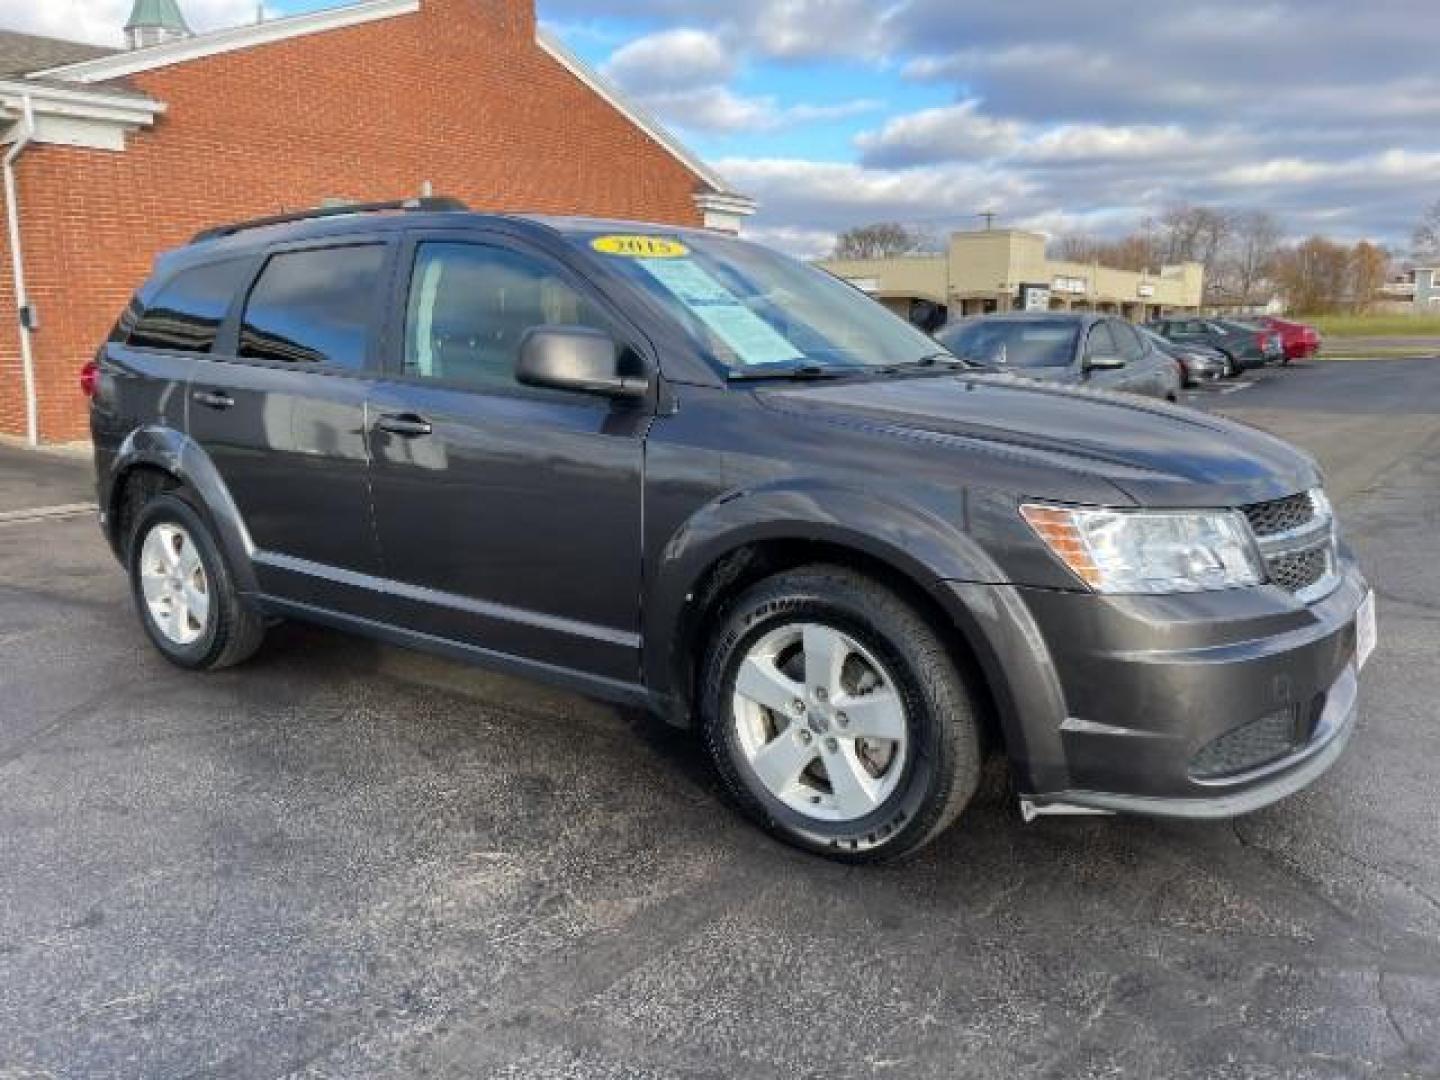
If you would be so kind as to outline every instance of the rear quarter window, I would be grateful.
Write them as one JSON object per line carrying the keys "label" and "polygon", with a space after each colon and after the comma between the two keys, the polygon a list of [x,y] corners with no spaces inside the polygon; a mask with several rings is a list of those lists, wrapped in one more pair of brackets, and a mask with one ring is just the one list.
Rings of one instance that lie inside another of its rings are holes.
{"label": "rear quarter window", "polygon": [[159,288],[147,302],[137,296],[121,319],[121,330],[127,347],[207,354],[213,350],[218,332],[250,267],[247,260],[232,260],[183,270]]}

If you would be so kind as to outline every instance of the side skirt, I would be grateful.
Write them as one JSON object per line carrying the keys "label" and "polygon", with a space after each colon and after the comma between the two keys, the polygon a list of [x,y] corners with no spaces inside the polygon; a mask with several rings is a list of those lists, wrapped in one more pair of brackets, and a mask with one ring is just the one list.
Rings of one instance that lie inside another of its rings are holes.
{"label": "side skirt", "polygon": [[268,614],[324,625],[390,644],[561,687],[589,696],[621,705],[651,709],[656,704],[644,686],[585,673],[403,628],[391,624],[263,594],[253,598],[262,611]]}

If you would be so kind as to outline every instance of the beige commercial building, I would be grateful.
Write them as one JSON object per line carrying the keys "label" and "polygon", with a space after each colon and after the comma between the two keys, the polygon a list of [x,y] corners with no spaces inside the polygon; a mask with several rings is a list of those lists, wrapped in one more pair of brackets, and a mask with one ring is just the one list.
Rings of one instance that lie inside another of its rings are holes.
{"label": "beige commercial building", "polygon": [[886,306],[924,326],[929,315],[958,317],[1010,310],[1092,310],[1119,314],[1138,323],[1165,313],[1199,311],[1203,292],[1203,268],[1198,262],[1162,267],[1156,273],[1121,271],[1096,265],[1047,259],[1045,236],[1012,228],[953,233],[946,253],[863,260],[824,260],[820,265],[882,301]]}

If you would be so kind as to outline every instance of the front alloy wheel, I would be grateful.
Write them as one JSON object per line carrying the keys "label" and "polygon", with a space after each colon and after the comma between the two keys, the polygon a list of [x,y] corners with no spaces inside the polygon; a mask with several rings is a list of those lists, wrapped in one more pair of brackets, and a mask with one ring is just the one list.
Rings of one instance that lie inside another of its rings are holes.
{"label": "front alloy wheel", "polygon": [[842,822],[859,820],[873,812],[894,793],[905,767],[908,742],[904,704],[883,665],[855,640],[836,628],[817,623],[789,623],[768,632],[751,646],[737,673],[732,709],[739,745],[752,771],[771,795],[803,816],[821,821]]}
{"label": "front alloy wheel", "polygon": [[911,853],[936,837],[957,817],[977,788],[981,748],[974,698],[936,622],[877,581],[839,566],[817,565],[785,571],[751,585],[726,605],[703,658],[698,703],[705,742],[730,796],[755,822],[789,844],[846,861],[877,861]]}

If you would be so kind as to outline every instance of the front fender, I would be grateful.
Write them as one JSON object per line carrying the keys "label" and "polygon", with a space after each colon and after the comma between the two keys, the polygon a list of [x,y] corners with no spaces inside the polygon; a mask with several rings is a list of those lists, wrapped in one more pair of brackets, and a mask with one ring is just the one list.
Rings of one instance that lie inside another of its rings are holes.
{"label": "front fender", "polygon": [[953,594],[939,587],[942,581],[1000,583],[1007,580],[998,566],[963,529],[963,522],[946,521],[921,508],[871,492],[837,485],[791,480],[754,489],[728,493],[695,512],[668,540],[649,568],[643,626],[646,683],[659,697],[682,701],[689,695],[683,680],[687,668],[685,622],[687,611],[712,568],[741,548],[770,541],[809,541],[848,549],[876,559],[920,585],[948,607]]}
{"label": "front fender", "polygon": [[167,473],[179,480],[193,493],[212,524],[240,592],[255,592],[258,588],[252,563],[253,543],[233,497],[210,457],[196,441],[176,429],[159,425],[149,425],[134,430],[122,442],[101,481],[101,500],[107,535],[117,553],[123,549],[123,538],[117,534],[119,502],[126,475],[137,468],[154,468]]}

